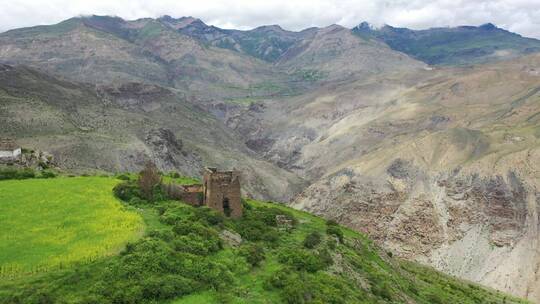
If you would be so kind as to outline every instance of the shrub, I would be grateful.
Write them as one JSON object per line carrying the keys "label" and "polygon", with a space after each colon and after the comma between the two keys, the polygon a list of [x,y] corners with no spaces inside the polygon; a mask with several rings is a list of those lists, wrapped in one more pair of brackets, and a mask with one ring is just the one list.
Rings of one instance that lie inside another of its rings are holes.
{"label": "shrub", "polygon": [[326,240],[327,247],[331,250],[335,250],[337,246],[337,242],[334,238],[330,238]]}
{"label": "shrub", "polygon": [[333,264],[333,259],[330,253],[327,249],[321,249],[318,253],[318,257],[320,261],[325,267]]}
{"label": "shrub", "polygon": [[25,168],[23,169],[18,171],[17,175],[17,179],[25,179],[34,178],[36,175],[33,169],[29,168]]}
{"label": "shrub", "polygon": [[321,235],[319,232],[315,231],[312,232],[306,236],[303,242],[304,247],[311,249],[315,248],[316,246],[320,244],[321,240]]}
{"label": "shrub", "polygon": [[243,245],[240,249],[240,250],[239,254],[245,258],[248,263],[254,267],[257,266],[265,259],[265,255],[264,248],[258,244],[246,244],[248,245]]}
{"label": "shrub", "polygon": [[286,248],[281,250],[278,254],[278,261],[282,263],[292,267],[297,270],[301,271],[314,272],[325,269],[329,264],[328,259],[323,255],[319,253],[315,253],[304,249],[294,248]]}
{"label": "shrub", "polygon": [[208,224],[212,226],[215,226],[222,225],[225,219],[223,215],[212,209],[205,206],[204,207],[196,208],[193,210],[194,214],[194,219],[198,221],[201,221]]}
{"label": "shrub", "polygon": [[127,181],[131,180],[130,179],[130,177],[126,174],[119,174],[121,175],[117,175],[116,178],[120,180]]}
{"label": "shrub", "polygon": [[241,235],[243,239],[254,242],[261,241],[265,242],[269,244],[275,244],[279,239],[279,234],[276,230],[276,228],[267,226],[264,222],[253,219],[243,219],[235,224],[235,230]]}
{"label": "shrub", "polygon": [[34,178],[36,175],[34,170],[30,168],[18,169],[10,167],[6,167],[4,168],[0,168],[0,180],[19,179],[25,179]]}
{"label": "shrub", "polygon": [[155,203],[156,202],[165,201],[169,199],[168,195],[166,193],[163,188],[161,184],[158,184],[154,186],[152,194],[152,198],[150,201]]}
{"label": "shrub", "polygon": [[212,237],[218,233],[216,231],[206,226],[199,222],[193,221],[179,221],[173,228],[173,232],[178,235],[182,235],[195,234],[205,237]]}
{"label": "shrub", "polygon": [[129,201],[129,204],[135,206],[139,206],[148,204],[148,202],[147,201],[142,199],[137,196],[133,196]]}
{"label": "shrub", "polygon": [[175,250],[202,256],[206,256],[210,254],[214,253],[222,249],[222,244],[220,238],[213,238],[207,239],[202,237],[198,235],[191,234],[189,235],[178,236],[173,242],[173,246]]}
{"label": "shrub", "polygon": [[[386,283],[382,282],[384,283],[375,284],[371,286],[371,290],[373,294],[383,299],[391,301],[393,297],[392,298],[392,294],[389,288]],[[434,302],[429,302],[432,303]]]}
{"label": "shrub", "polygon": [[[427,295],[427,299],[428,299],[430,303],[437,304],[442,304],[446,302],[442,300],[440,296],[434,293],[431,293]],[[478,303],[480,303],[482,300],[483,299],[479,299]]]}
{"label": "shrub", "polygon": [[174,249],[176,250],[204,256],[216,252],[222,248],[222,242],[218,235],[217,231],[198,222],[188,221],[182,221],[173,226],[173,231],[177,236],[173,242]]}
{"label": "shrub", "polygon": [[132,200],[134,198],[139,198],[140,200],[139,193],[139,189],[135,183],[131,182],[123,182],[116,185],[113,189],[114,195],[118,198],[124,201],[128,202]]}
{"label": "shrub", "polygon": [[16,169],[12,168],[3,168],[1,169],[0,170],[0,180],[16,179],[18,173]]}
{"label": "shrub", "polygon": [[50,170],[43,170],[40,177],[43,178],[53,178],[57,176],[58,175],[54,172]]}
{"label": "shrub", "polygon": [[171,231],[167,229],[162,229],[160,230],[153,230],[148,233],[148,236],[151,237],[160,239],[165,241],[168,242],[172,241],[175,237],[175,234]]}
{"label": "shrub", "polygon": [[335,220],[329,219],[331,220],[327,220],[326,225],[329,226],[339,226],[337,222]]}
{"label": "shrub", "polygon": [[342,230],[337,226],[333,225],[329,225],[328,227],[327,225],[327,231],[326,229],[327,234],[335,236],[340,241],[338,242],[343,243],[344,237]]}
{"label": "shrub", "polygon": [[242,198],[241,201],[241,202],[243,206],[243,210],[252,210],[253,208],[246,200]]}
{"label": "shrub", "polygon": [[255,242],[260,241],[266,242],[270,245],[275,245],[279,239],[280,235],[277,229],[276,215],[280,215],[285,216],[290,219],[294,226],[296,219],[289,212],[283,211],[277,208],[258,207],[244,210],[244,216],[234,223],[234,228],[242,237],[244,239]]}
{"label": "shrub", "polygon": [[301,303],[367,303],[364,298],[353,295],[354,291],[347,285],[346,281],[340,278],[323,272],[313,273],[297,272],[291,269],[284,268],[274,273],[264,282],[264,288],[268,290],[275,289],[280,295],[284,303],[293,303],[291,304]]}

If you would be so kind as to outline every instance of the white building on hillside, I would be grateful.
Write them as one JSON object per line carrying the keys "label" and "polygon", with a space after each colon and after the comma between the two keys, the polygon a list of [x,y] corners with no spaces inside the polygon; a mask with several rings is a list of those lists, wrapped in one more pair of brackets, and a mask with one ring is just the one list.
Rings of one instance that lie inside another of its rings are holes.
{"label": "white building on hillside", "polygon": [[0,139],[0,160],[14,160],[20,157],[22,152],[22,151],[21,147],[16,144],[13,140],[9,139]]}

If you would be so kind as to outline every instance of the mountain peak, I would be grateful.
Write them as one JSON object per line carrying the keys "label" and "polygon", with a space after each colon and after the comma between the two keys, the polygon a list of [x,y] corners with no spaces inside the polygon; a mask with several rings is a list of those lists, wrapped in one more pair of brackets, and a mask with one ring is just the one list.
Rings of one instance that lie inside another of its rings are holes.
{"label": "mountain peak", "polygon": [[373,26],[369,23],[365,21],[364,21],[360,23],[360,24],[353,28],[353,30],[365,31],[369,31],[373,29]]}
{"label": "mountain peak", "polygon": [[262,31],[266,32],[270,31],[277,32],[283,32],[287,31],[285,30],[280,26],[276,24],[272,25],[265,25],[254,28],[253,31]]}
{"label": "mountain peak", "polygon": [[498,28],[492,23],[486,23],[479,26],[479,28],[483,30],[493,30]]}
{"label": "mountain peak", "polygon": [[176,18],[172,17],[169,15],[164,15],[156,19],[158,21],[176,29],[181,29],[186,27],[190,25],[201,25],[206,26],[202,20],[195,18],[191,16]]}

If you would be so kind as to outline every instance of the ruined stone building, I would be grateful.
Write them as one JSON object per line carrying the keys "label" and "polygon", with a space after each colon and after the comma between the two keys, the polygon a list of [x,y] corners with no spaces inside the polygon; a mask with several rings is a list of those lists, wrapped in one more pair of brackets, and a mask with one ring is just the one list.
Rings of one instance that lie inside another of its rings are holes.
{"label": "ruined stone building", "polygon": [[164,186],[167,192],[172,198],[181,200],[194,206],[207,206],[229,217],[238,218],[242,216],[243,211],[241,199],[241,195],[240,176],[239,172],[233,171],[219,171],[215,168],[205,168],[203,179],[203,184],[181,185],[168,184]]}
{"label": "ruined stone building", "polygon": [[11,139],[0,139],[0,161],[13,161],[19,159],[21,155],[22,151],[21,147],[15,143],[15,141]]}

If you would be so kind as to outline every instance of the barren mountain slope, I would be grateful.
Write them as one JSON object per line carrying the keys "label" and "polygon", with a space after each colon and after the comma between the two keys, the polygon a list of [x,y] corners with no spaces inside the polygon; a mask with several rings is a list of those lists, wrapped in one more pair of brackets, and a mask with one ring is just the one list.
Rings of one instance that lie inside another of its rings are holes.
{"label": "barren mountain slope", "polygon": [[173,87],[200,97],[224,96],[245,94],[249,86],[284,76],[273,70],[270,65],[249,56],[221,48],[205,46],[198,41],[152,19],[143,19],[132,21],[125,21],[119,18],[100,16],[90,16],[70,19],[56,25],[17,29],[0,34],[0,61],[10,64],[27,64],[55,74],[79,81],[94,83],[120,83],[132,81],[153,83]]}
{"label": "barren mountain slope", "polygon": [[396,71],[409,70],[415,67],[420,68],[425,65],[403,54],[392,50],[383,43],[373,40],[366,40],[354,35],[350,30],[338,25],[333,25],[327,27],[314,30],[302,40],[291,46],[280,58],[277,65],[290,71],[314,71],[319,74],[321,78],[336,79],[341,80],[379,74],[392,69]]}
{"label": "barren mountain slope", "polygon": [[[288,154],[290,166],[304,170],[307,177],[323,176],[293,201],[293,206],[336,219],[356,229],[367,232],[387,248],[405,257],[427,262],[442,270],[535,300],[540,301],[539,279],[537,275],[540,260],[539,249],[538,213],[540,209],[540,173],[538,167],[540,160],[540,55],[536,54],[514,61],[471,68],[433,71],[430,77],[385,98],[381,94],[377,102],[348,112],[341,119],[328,125],[324,132],[298,146],[293,154]],[[317,112],[312,108],[321,107],[316,100],[303,106],[301,111]],[[334,110],[326,115],[341,115]]]}
{"label": "barren mountain slope", "polygon": [[41,149],[53,153],[58,164],[67,169],[82,171],[98,169],[111,172],[139,170],[149,158],[154,159],[162,170],[178,170],[187,175],[199,176],[203,165],[214,165],[226,168],[237,168],[243,171],[245,189],[249,195],[285,201],[300,188],[301,181],[292,174],[260,159],[242,143],[236,134],[210,115],[190,104],[171,90],[155,85],[136,83],[128,83],[116,86],[87,86],[54,78],[27,68],[0,65],[0,122],[1,136],[15,137],[24,147]]}

